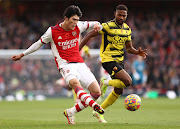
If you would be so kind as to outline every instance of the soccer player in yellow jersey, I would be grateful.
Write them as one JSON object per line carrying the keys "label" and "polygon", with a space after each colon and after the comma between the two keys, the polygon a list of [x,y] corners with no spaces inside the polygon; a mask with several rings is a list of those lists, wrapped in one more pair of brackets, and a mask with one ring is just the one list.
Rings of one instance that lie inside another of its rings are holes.
{"label": "soccer player in yellow jersey", "polygon": [[[126,51],[129,53],[141,56],[146,59],[147,54],[147,52],[146,54],[147,49],[142,50],[141,47],[138,50],[133,47],[132,43],[131,34],[131,30],[129,26],[125,23],[125,21],[127,17],[128,8],[124,5],[117,5],[115,13],[114,11],[115,19],[112,20],[106,23],[102,23],[102,27],[101,29],[98,33],[94,31],[90,31],[83,39],[80,46],[80,49],[85,45],[90,38],[96,36],[100,34],[102,35],[102,43],[100,49],[100,55],[102,60],[101,60],[103,68],[111,75],[112,80],[109,80],[101,79],[101,87],[102,95],[103,97],[105,93],[108,86],[112,86],[115,88],[114,89],[109,95],[106,99],[101,105],[103,109],[105,109],[109,106],[113,104],[121,95],[123,92],[123,88],[130,86],[132,84],[132,80],[129,74],[125,71],[123,62],[124,60],[124,48],[126,48]],[[106,123],[103,116],[97,113],[93,113],[93,115],[99,119],[99,122]]]}

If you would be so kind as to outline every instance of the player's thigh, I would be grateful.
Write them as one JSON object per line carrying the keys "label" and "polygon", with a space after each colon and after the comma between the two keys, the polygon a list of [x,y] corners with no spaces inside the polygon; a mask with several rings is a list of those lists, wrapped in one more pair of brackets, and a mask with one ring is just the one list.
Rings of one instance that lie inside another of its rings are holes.
{"label": "player's thigh", "polygon": [[123,69],[122,70],[116,73],[114,77],[114,78],[119,79],[124,82],[126,86],[128,86],[132,84],[132,79],[128,73]]}
{"label": "player's thigh", "polygon": [[[79,79],[82,86],[83,87],[88,89],[88,87],[92,84],[96,84],[93,86],[97,87],[98,85],[97,81],[95,77],[88,67],[83,63],[82,64],[81,63],[79,67],[81,68],[78,72],[80,76],[80,79]],[[97,83],[92,83],[95,82]]]}
{"label": "player's thigh", "polygon": [[130,79],[131,78],[129,74],[123,69],[122,70],[115,74],[114,78],[119,79],[123,81],[123,80]]}
{"label": "player's thigh", "polygon": [[72,83],[78,83],[79,82],[79,78],[80,76],[78,72],[75,67],[71,64],[69,64],[64,67],[60,69],[60,72],[66,82],[66,83],[70,84],[70,80],[76,80],[71,82]]}

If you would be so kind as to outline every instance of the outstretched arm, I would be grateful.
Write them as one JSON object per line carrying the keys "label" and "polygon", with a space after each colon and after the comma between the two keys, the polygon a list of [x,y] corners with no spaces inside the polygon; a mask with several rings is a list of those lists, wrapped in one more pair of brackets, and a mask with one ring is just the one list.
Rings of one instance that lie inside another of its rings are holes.
{"label": "outstretched arm", "polygon": [[42,41],[38,40],[38,41],[31,45],[27,50],[22,53],[21,54],[12,56],[11,59],[14,61],[20,60],[23,56],[27,55],[34,52],[35,51],[36,51],[44,44],[40,42]]}
{"label": "outstretched arm", "polygon": [[133,41],[129,41],[127,42],[126,43],[126,51],[129,53],[138,55],[144,57],[142,58],[147,58],[145,57],[149,54],[145,53],[147,52],[147,49],[142,50],[140,46],[138,50],[133,47],[132,42]]}
{"label": "outstretched arm", "polygon": [[91,37],[94,37],[99,35],[98,32],[93,29],[94,30],[92,30],[88,33],[85,35],[80,44],[79,49],[80,51],[82,49],[84,45],[88,42]]}
{"label": "outstretched arm", "polygon": [[20,60],[22,57],[34,52],[41,48],[42,45],[47,43],[51,42],[52,37],[51,28],[50,26],[48,29],[44,34],[44,35],[41,36],[40,40],[39,40],[30,46],[27,50],[22,53],[21,54],[12,56],[11,59],[14,61]]}

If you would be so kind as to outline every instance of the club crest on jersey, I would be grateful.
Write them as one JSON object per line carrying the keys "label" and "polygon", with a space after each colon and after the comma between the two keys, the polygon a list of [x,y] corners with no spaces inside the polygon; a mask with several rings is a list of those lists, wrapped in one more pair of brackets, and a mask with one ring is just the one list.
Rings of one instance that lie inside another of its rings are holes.
{"label": "club crest on jersey", "polygon": [[75,31],[73,31],[72,34],[75,38],[77,36],[77,32]]}

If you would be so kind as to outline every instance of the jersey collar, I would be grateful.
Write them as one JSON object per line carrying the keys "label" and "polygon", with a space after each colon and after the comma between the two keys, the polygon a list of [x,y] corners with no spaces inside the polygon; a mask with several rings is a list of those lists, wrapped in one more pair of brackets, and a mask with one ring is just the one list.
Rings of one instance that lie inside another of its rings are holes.
{"label": "jersey collar", "polygon": [[122,27],[118,25],[118,24],[114,18],[114,20],[115,24],[121,29],[125,28],[124,27],[124,23],[123,22]]}

